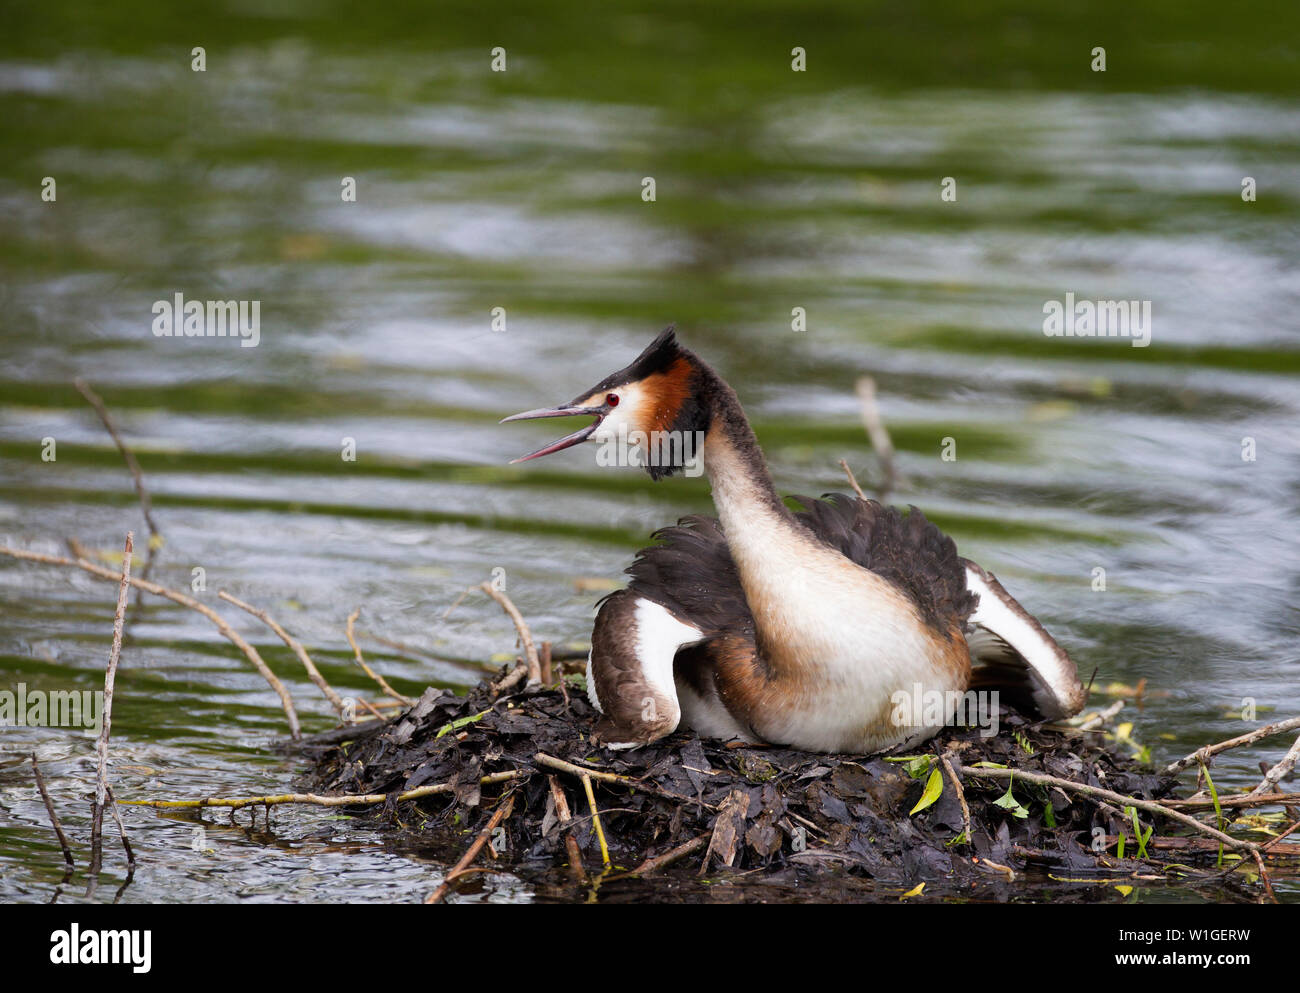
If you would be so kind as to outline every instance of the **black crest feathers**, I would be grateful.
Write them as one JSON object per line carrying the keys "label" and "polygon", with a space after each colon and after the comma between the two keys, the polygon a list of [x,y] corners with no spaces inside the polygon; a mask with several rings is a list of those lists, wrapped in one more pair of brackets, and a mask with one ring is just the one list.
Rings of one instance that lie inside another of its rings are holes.
{"label": "black crest feathers", "polygon": [[655,338],[632,363],[606,377],[594,386],[577,397],[573,402],[577,403],[595,393],[607,391],[667,370],[680,358],[689,356],[689,352],[676,340],[675,325],[670,325]]}

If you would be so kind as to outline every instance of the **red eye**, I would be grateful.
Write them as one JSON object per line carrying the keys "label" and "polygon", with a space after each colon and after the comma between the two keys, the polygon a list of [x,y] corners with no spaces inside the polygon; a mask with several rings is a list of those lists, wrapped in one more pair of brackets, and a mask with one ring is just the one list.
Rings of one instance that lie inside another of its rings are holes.
{"label": "red eye", "polygon": [[619,395],[615,393],[608,393],[605,399],[605,404],[609,407],[616,407],[620,401]]}

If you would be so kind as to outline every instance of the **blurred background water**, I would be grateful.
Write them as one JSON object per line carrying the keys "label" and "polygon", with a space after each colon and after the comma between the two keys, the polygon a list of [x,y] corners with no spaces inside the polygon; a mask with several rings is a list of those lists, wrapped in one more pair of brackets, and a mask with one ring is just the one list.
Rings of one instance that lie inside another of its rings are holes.
{"label": "blurred background water", "polygon": [[[183,13],[143,0],[95,8],[57,1],[6,8],[0,74],[0,532],[7,543],[57,553],[68,536],[109,551],[144,523],[120,456],[70,381],[82,375],[102,394],[141,460],[165,541],[152,578],[185,589],[200,565],[208,584],[265,607],[307,644],[335,687],[371,696],[342,635],[346,614],[359,606],[367,656],[402,690],[466,685],[509,654],[515,634],[494,603],[473,597],[442,617],[459,592],[499,568],[537,636],[568,645],[588,638],[594,605],[654,528],[711,506],[704,480],[652,483],[636,469],[601,470],[585,449],[516,468],[504,463],[553,436],[547,424],[495,426],[501,415],[566,399],[623,364],[668,322],[739,390],[783,493],[844,489],[837,459],[873,475],[853,385],[871,373],[908,482],[895,499],[920,505],[1041,617],[1100,690],[1147,680],[1133,735],[1159,761],[1299,711],[1300,275],[1300,8],[1098,3],[1085,12],[1014,2],[933,5],[750,2],[704,13],[679,2],[609,6],[553,0],[523,9],[459,5],[230,2]],[[202,616],[146,598],[124,652],[112,728],[120,797],[280,793],[302,766],[266,748],[285,731],[276,696]],[[282,808],[267,833],[208,817],[202,855],[191,850],[195,821],[127,809],[142,864],[123,901],[413,899],[436,883],[437,868],[326,812]],[[116,590],[86,574],[0,560],[0,689],[101,688]],[[0,730],[0,900],[80,900],[80,885],[56,893],[62,866],[25,759],[35,749],[74,839],[84,847],[94,742],[67,729]],[[1152,301],[1152,344],[1044,337],[1043,304],[1065,296]],[[153,336],[153,301],[185,298],[260,300],[261,342]],[[220,605],[292,688],[309,731],[333,726],[331,711],[268,629]],[[1219,789],[1251,786],[1288,743],[1280,738],[1216,762]],[[529,889],[499,876],[481,899],[529,900]],[[96,900],[109,899],[124,876],[113,853]],[[506,49],[507,72],[490,71],[493,46]],[[1106,72],[1090,71],[1093,47],[1106,47]],[[356,178],[357,202],[341,200],[342,177]],[[956,179],[957,202],[940,200],[942,178]],[[191,71],[192,47],[206,48],[206,72]],[[57,462],[41,461],[43,438],[57,439]],[[793,47],[806,49],[807,72],[791,71]],[[45,176],[57,179],[57,202],[40,199]]]}

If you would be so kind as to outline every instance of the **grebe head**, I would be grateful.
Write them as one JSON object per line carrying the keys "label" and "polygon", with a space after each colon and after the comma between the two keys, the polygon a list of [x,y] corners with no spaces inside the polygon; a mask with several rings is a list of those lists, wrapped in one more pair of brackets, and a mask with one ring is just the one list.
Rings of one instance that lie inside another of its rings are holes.
{"label": "grebe head", "polygon": [[641,453],[628,460],[644,466],[654,480],[672,474],[700,457],[703,435],[710,419],[702,395],[705,366],[677,341],[674,326],[667,327],[631,364],[613,373],[569,403],[557,407],[535,409],[504,418],[501,422],[552,417],[593,416],[593,423],[511,462],[515,464],[557,452],[589,440],[607,444],[622,444]]}

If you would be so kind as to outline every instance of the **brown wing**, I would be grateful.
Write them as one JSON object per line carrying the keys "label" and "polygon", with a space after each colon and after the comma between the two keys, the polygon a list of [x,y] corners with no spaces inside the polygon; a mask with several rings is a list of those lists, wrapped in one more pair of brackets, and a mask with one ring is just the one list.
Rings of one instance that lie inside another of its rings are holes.
{"label": "brown wing", "polygon": [[[795,496],[803,508],[794,517],[827,545],[890,582],[910,599],[926,622],[945,634],[955,625],[965,632],[973,666],[972,685],[982,689],[997,689],[1022,710],[1055,719],[1079,712],[1087,698],[1072,660],[1036,620],[987,571],[958,555],[955,543],[913,506],[907,512],[842,494],[830,494],[819,500]],[[704,632],[703,641],[678,653],[678,672],[707,668],[714,641],[726,633],[754,642],[753,618],[720,525],[715,518],[696,515],[654,534],[660,543],[642,550],[628,570],[631,589]]]}
{"label": "brown wing", "polygon": [[631,578],[629,588],[637,594],[662,605],[680,619],[700,629],[708,637],[726,633],[752,636],[754,620],[718,519],[709,516],[691,515],[680,520],[677,525],[659,529],[652,537],[659,543],[640,550],[626,572]]}
{"label": "brown wing", "polygon": [[968,589],[963,561],[957,553],[955,543],[913,505],[906,514],[893,507],[886,507],[877,502],[835,493],[818,500],[795,496],[805,508],[795,516],[818,537],[857,564],[883,577],[909,598],[925,620],[943,634],[954,625],[961,629],[977,603]]}

